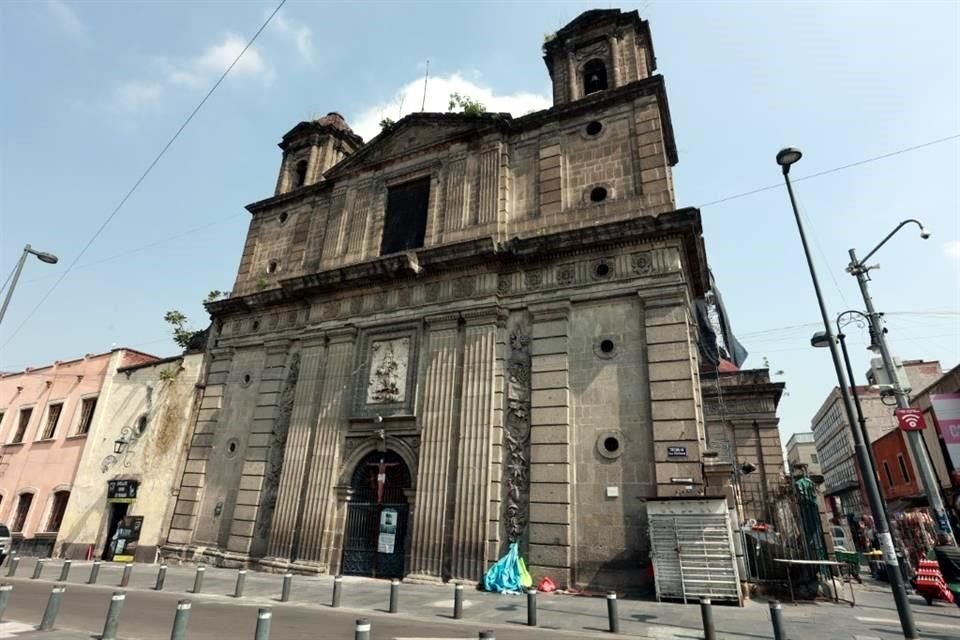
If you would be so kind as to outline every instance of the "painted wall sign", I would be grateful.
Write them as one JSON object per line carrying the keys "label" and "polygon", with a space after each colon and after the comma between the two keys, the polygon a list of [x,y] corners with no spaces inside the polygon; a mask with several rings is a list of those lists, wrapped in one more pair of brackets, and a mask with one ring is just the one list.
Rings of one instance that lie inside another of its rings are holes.
{"label": "painted wall sign", "polygon": [[107,496],[108,502],[121,503],[125,502],[130,503],[135,502],[139,486],[139,482],[135,480],[108,480],[108,494]]}
{"label": "painted wall sign", "polygon": [[667,448],[667,453],[668,457],[687,457],[687,447],[683,446],[671,446]]}

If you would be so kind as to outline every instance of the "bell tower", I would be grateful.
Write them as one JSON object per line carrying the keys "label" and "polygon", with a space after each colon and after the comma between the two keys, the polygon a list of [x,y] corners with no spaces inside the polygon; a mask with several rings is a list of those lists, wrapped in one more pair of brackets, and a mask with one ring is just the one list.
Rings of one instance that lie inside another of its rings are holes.
{"label": "bell tower", "polygon": [[649,77],[657,69],[648,22],[639,18],[637,10],[624,13],[617,9],[587,11],[547,39],[543,46],[544,60],[552,79],[554,106],[578,100],[592,94],[612,89]]}
{"label": "bell tower", "polygon": [[363,139],[354,133],[340,113],[332,112],[325,116],[308,122],[301,122],[283,136],[279,146],[283,151],[283,158],[275,192],[276,196],[321,181],[325,172],[363,145]]}

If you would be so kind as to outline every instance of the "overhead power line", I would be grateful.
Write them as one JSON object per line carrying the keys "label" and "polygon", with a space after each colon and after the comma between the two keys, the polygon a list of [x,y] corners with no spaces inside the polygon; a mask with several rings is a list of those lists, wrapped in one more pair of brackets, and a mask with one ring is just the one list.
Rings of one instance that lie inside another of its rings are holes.
{"label": "overhead power line", "polygon": [[246,52],[253,44],[283,6],[287,0],[280,0],[277,6],[256,31],[243,48],[187,117],[173,135],[156,155],[133,185],[126,193],[112,211],[98,228],[56,281],[13,332],[4,344],[5,347],[19,332],[62,282],[93,243],[106,228],[144,181],[158,163],[233,69]]}
{"label": "overhead power line", "polygon": [[[848,169],[924,148],[960,138],[960,134],[954,134],[909,147],[865,159],[793,179],[793,183],[808,180]],[[774,189],[784,187],[783,183],[777,183],[700,204],[697,208],[703,208],[741,198]]]}

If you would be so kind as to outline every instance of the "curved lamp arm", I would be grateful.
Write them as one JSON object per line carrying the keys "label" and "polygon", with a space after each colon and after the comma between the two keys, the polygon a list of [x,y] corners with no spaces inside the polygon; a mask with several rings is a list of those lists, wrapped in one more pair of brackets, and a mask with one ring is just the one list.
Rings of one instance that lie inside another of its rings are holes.
{"label": "curved lamp arm", "polygon": [[911,223],[915,224],[919,227],[921,234],[921,238],[925,239],[929,238],[930,234],[925,229],[922,223],[915,219],[908,219],[903,221],[896,227],[872,250],[855,264],[852,263],[847,269],[852,273],[863,268],[866,262],[871,257],[904,226]]}

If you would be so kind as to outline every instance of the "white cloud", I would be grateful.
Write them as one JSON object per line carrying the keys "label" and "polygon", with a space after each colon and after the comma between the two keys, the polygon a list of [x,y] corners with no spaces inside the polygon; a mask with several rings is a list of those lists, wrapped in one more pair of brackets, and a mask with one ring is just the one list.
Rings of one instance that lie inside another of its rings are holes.
{"label": "white cloud", "polygon": [[[209,46],[200,54],[194,57],[179,59],[160,57],[155,59],[162,72],[156,79],[127,81],[117,86],[111,96],[109,107],[113,112],[120,111],[129,114],[149,108],[157,107],[170,87],[206,88],[229,67],[243,50],[246,41],[237,35],[228,33],[218,42]],[[273,70],[256,48],[252,45],[243,54],[232,69],[229,77],[239,77],[258,78],[268,86],[273,78]]]}
{"label": "white cloud", "polygon": [[947,242],[944,246],[944,251],[948,257],[956,259],[960,259],[960,240],[952,240]]}
{"label": "white cloud", "polygon": [[139,111],[145,108],[155,107],[162,94],[163,88],[159,83],[133,81],[119,85],[114,91],[112,98],[112,106],[117,110],[127,112]]}
{"label": "white cloud", "polygon": [[[165,79],[170,84],[180,86],[203,86],[224,72],[243,50],[246,43],[240,36],[227,33],[221,41],[206,48],[203,53],[196,57],[177,61],[161,57],[160,61],[165,70]],[[236,63],[231,72],[231,76],[240,76],[259,77],[268,82],[273,78],[272,70],[255,47],[251,46]]]}
{"label": "white cloud", "polygon": [[313,62],[313,52],[312,33],[311,29],[307,26],[294,20],[286,18],[282,13],[278,13],[274,18],[271,24],[276,32],[288,40],[292,40],[295,47],[301,58],[305,63],[309,64]]}
{"label": "white cloud", "polygon": [[87,27],[70,5],[62,0],[47,0],[47,9],[54,22],[59,28],[64,33],[75,41],[81,43],[86,43],[89,39],[89,35]]}
{"label": "white cloud", "polygon": [[[524,115],[528,112],[547,108],[552,105],[549,97],[523,92],[499,96],[492,88],[482,86],[466,79],[459,72],[444,76],[429,77],[424,112],[447,112],[450,94],[457,93],[481,102],[489,112],[507,112],[516,117]],[[424,97],[424,81],[421,77],[407,83],[397,91],[393,100],[389,102],[383,102],[362,110],[349,121],[354,131],[368,141],[380,132],[379,122],[386,117],[397,120],[404,115],[419,111]]]}

